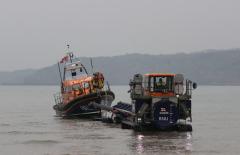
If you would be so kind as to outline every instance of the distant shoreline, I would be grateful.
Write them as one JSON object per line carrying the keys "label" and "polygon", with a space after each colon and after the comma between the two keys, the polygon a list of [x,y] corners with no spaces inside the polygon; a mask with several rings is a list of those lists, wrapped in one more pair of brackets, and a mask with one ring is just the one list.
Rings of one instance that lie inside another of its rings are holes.
{"label": "distant shoreline", "polygon": [[[152,55],[132,54],[119,56],[109,57],[97,57],[93,58],[94,70],[103,73],[106,80],[111,85],[128,85],[129,81],[133,76],[135,74],[139,73],[141,74],[157,72],[166,73],[179,73],[183,74],[185,79],[189,79],[195,82],[199,85],[226,86],[240,86],[240,49],[228,49],[226,50],[221,50],[201,52],[197,53],[185,54],[159,55]],[[32,70],[21,70],[10,72],[0,72],[0,84],[3,85],[59,85],[60,83],[58,68],[57,64],[54,64],[40,69]],[[84,64],[87,70],[91,70],[91,66],[89,62],[89,58],[84,57],[80,57],[80,61]]]}

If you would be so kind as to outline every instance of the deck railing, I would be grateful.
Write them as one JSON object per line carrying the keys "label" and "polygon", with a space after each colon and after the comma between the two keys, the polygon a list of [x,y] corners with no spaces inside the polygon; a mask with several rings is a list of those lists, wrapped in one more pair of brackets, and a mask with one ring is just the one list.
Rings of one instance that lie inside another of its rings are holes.
{"label": "deck railing", "polygon": [[54,95],[55,103],[58,104],[62,103],[63,102],[63,98],[60,92],[59,92],[55,94]]}

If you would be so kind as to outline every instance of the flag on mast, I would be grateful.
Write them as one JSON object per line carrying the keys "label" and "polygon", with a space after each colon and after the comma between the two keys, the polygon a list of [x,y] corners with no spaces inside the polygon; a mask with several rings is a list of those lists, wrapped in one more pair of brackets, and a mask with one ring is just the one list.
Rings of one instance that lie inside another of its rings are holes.
{"label": "flag on mast", "polygon": [[68,55],[67,55],[61,59],[60,63],[63,63],[68,61]]}

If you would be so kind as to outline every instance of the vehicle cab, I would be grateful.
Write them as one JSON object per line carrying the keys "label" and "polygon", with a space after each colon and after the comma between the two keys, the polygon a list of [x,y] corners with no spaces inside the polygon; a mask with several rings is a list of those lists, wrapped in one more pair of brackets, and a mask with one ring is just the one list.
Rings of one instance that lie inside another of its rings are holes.
{"label": "vehicle cab", "polygon": [[188,79],[184,80],[184,76],[181,74],[161,73],[149,73],[144,75],[140,74],[135,74],[133,80],[130,81],[131,91],[132,98],[139,97],[162,97],[166,98],[173,97],[178,97],[191,98],[192,93],[192,89],[195,89],[197,86],[197,84]]}
{"label": "vehicle cab", "polygon": [[143,80],[144,84],[143,83],[144,94],[148,96],[156,97],[167,96],[165,97],[173,96],[175,95],[174,90],[174,78],[175,74],[167,74],[157,73],[153,73],[151,74],[144,74]]}

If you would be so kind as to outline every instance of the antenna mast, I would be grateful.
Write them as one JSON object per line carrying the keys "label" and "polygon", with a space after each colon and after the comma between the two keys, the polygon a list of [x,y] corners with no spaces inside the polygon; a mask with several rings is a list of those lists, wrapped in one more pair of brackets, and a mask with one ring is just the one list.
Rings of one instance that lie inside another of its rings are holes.
{"label": "antenna mast", "polygon": [[92,75],[94,73],[93,64],[92,58],[90,58],[91,67],[92,71]]}
{"label": "antenna mast", "polygon": [[73,53],[71,53],[69,49],[70,49],[70,45],[68,43],[67,48],[67,53],[70,59],[71,64],[72,63]]}
{"label": "antenna mast", "polygon": [[59,62],[57,63],[58,65],[59,74],[60,76],[61,84],[62,86],[63,78],[62,80],[62,75]]}

